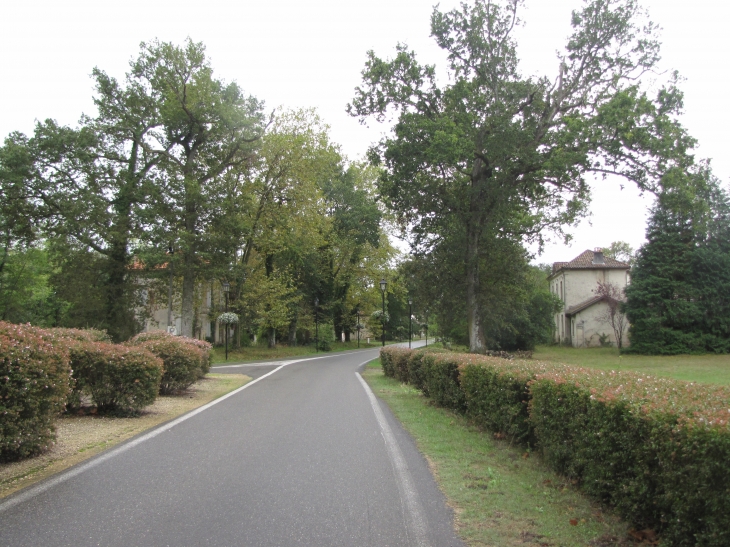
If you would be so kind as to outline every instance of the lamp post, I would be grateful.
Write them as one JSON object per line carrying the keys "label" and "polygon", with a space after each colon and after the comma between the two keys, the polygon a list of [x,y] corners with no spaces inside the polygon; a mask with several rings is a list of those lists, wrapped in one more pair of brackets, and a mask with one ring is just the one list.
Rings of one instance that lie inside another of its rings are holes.
{"label": "lamp post", "polygon": [[361,329],[360,322],[360,312],[359,307],[356,309],[357,323],[356,327],[357,331],[357,344],[358,350],[360,347],[360,327]]}
{"label": "lamp post", "polygon": [[171,327],[172,319],[172,303],[173,281],[173,257],[174,249],[172,243],[170,243],[167,253],[169,256],[168,264],[169,274],[168,297],[167,329],[168,333],[172,333]]}
{"label": "lamp post", "polygon": [[408,298],[409,310],[409,349],[411,349],[412,331],[412,302],[413,304],[412,298]]}
{"label": "lamp post", "polygon": [[314,305],[315,303],[315,343],[316,353],[318,353],[318,311],[319,299],[315,297]]}
{"label": "lamp post", "polygon": [[[228,299],[230,288],[230,284],[225,280],[222,285],[225,296],[225,311],[228,312]],[[227,322],[224,327],[225,329],[225,359],[227,362],[228,356],[228,335],[229,327]]]}
{"label": "lamp post", "polygon": [[382,323],[382,346],[385,347],[385,299],[384,297],[387,286],[387,281],[383,277],[380,282],[380,286],[382,295],[382,317],[381,315]]}
{"label": "lamp post", "polygon": [[425,347],[427,347],[428,341],[428,309],[426,309],[425,312],[425,316],[426,320],[425,325],[425,335],[426,333]]}

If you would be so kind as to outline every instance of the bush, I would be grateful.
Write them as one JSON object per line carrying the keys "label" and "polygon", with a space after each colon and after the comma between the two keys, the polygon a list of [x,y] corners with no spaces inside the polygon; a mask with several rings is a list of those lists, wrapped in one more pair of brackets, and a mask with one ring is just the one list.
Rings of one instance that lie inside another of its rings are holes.
{"label": "bush", "polygon": [[49,332],[26,325],[14,325],[0,321],[0,461],[10,461],[35,454],[47,448],[55,438],[53,421],[64,408],[71,384],[71,373],[68,348]]}
{"label": "bush", "polygon": [[200,369],[198,375],[199,378],[204,377],[209,371],[212,364],[213,352],[213,345],[207,341],[200,340],[181,336],[175,336],[163,331],[155,331],[141,333],[132,338],[128,343],[132,345],[139,345],[143,342],[165,340],[172,340],[176,343],[186,344],[202,352],[202,357],[199,365]]}
{"label": "bush", "polygon": [[101,413],[117,413],[125,414],[137,412],[154,401],[159,390],[163,372],[163,361],[142,347],[132,347],[96,342],[77,342],[70,344],[71,361],[76,382],[74,393],[74,401],[78,403],[82,393],[88,394]]}
{"label": "bush", "polygon": [[136,336],[128,344],[142,347],[163,360],[164,366],[164,373],[160,385],[160,394],[172,394],[187,388],[204,375],[203,368],[209,361],[205,353],[199,347],[186,341],[180,337],[165,334],[162,336],[139,340]]}
{"label": "bush", "polygon": [[557,471],[575,480],[587,494],[616,508],[619,513],[637,527],[658,530],[667,545],[720,547],[730,544],[730,474],[726,471],[730,456],[730,388],[655,378],[629,372],[609,372],[524,360],[507,360],[475,355],[426,353],[386,347],[381,352],[381,360],[395,378],[401,362],[406,359],[409,380],[439,404],[466,413],[480,425],[537,447],[546,462]]}
{"label": "bush", "polygon": [[86,342],[105,342],[110,343],[113,341],[106,331],[107,330],[89,329],[57,328],[46,329],[54,335],[61,338]]}

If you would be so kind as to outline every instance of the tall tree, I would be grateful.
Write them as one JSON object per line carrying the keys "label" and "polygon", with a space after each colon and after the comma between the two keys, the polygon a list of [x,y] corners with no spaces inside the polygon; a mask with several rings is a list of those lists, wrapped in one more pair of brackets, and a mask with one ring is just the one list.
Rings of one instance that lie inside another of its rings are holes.
{"label": "tall tree", "polygon": [[221,207],[226,201],[231,180],[245,175],[252,165],[264,130],[263,104],[252,96],[246,96],[236,83],[226,83],[215,78],[203,45],[187,40],[183,48],[169,43],[153,42],[143,45],[139,60],[133,66],[133,75],[146,81],[160,94],[160,130],[153,133],[157,153],[162,159],[163,178],[149,210],[152,218],[163,219],[167,232],[161,239],[175,239],[180,258],[177,270],[182,277],[182,318],[181,335],[193,336],[195,284],[201,275],[216,266],[210,262],[215,257],[209,253],[205,256],[209,237],[221,234],[207,230],[227,212]]}
{"label": "tall tree", "polygon": [[626,311],[630,324],[631,352],[658,354],[672,354],[702,352],[729,353],[730,348],[730,203],[727,194],[712,177],[707,168],[695,173],[695,185],[673,185],[660,195],[647,227],[647,243],[639,249],[635,265],[632,269],[632,282],[626,289],[627,300]]}
{"label": "tall tree", "polygon": [[371,51],[348,113],[364,120],[372,116],[381,121],[394,112],[398,115],[392,134],[371,150],[371,159],[385,168],[379,189],[387,205],[397,212],[404,226],[412,226],[415,246],[424,248],[454,226],[463,232],[464,289],[471,351],[480,352],[486,348],[483,318],[489,311],[480,312],[480,249],[483,238],[499,232],[541,240],[546,226],[557,228],[576,219],[584,211],[589,190],[584,177],[589,172],[623,175],[645,189],[657,189],[660,177],[670,169],[684,169],[691,160],[685,152],[694,144],[674,118],[681,108],[681,95],[672,82],[652,99],[637,84],[645,73],[654,69],[660,57],[655,25],[644,20],[635,0],[590,0],[572,16],[573,32],[559,57],[555,77],[526,78],[520,74],[513,30],[519,23],[520,0],[478,0],[446,13],[434,8],[431,20],[431,34],[448,56],[448,83],[439,86],[434,66],[421,65],[405,45],[399,45],[393,60],[381,60]]}

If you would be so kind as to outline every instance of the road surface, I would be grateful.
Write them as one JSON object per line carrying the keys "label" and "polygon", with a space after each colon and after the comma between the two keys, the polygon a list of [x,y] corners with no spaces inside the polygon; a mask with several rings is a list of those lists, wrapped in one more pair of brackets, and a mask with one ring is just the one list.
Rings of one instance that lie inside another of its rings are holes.
{"label": "road surface", "polygon": [[126,443],[0,503],[0,546],[171,546],[272,546],[375,546],[462,546],[453,531],[453,516],[416,447],[384,405],[377,401],[356,371],[378,354],[376,349],[297,360],[215,369],[248,374],[257,379],[228,396]]}

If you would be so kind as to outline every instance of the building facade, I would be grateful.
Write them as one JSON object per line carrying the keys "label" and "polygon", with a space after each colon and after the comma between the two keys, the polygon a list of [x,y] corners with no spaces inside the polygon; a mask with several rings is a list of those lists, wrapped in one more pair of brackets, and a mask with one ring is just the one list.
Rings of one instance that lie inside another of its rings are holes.
{"label": "building facade", "polygon": [[[563,302],[563,308],[555,317],[555,342],[578,347],[600,346],[602,342],[616,344],[617,340],[612,327],[606,320],[609,307],[604,298],[597,296],[595,292],[599,282],[611,283],[622,291],[628,285],[630,265],[608,257],[598,250],[594,251],[587,250],[569,262],[557,262],[553,264],[552,273],[548,278],[551,292],[559,297]],[[628,345],[624,331],[623,335],[623,344]]]}

